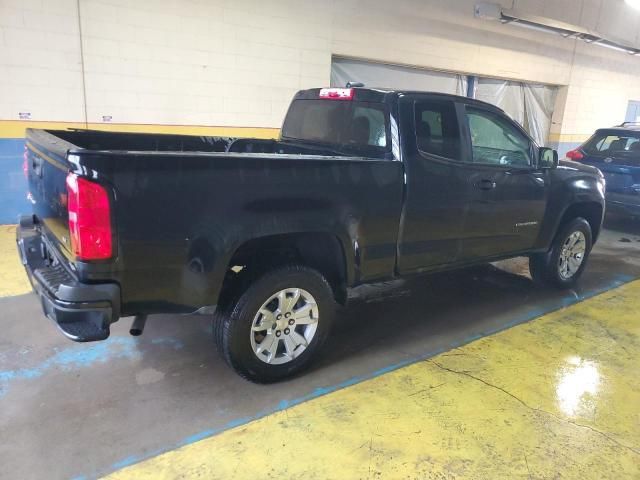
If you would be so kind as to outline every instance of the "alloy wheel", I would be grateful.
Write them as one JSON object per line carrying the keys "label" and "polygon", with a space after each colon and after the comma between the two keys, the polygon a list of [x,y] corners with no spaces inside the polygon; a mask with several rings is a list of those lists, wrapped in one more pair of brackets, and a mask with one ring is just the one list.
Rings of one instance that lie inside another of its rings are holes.
{"label": "alloy wheel", "polygon": [[308,291],[298,288],[286,288],[275,293],[264,302],[254,317],[250,333],[251,346],[255,355],[262,361],[268,364],[275,365],[285,364],[292,361],[304,352],[316,334],[319,318],[318,306],[314,298]]}

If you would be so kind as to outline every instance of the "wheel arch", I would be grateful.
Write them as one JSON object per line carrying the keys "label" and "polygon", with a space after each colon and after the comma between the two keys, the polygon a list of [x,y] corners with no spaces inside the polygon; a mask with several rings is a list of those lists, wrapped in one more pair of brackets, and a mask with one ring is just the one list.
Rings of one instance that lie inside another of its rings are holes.
{"label": "wheel arch", "polygon": [[347,295],[347,287],[352,279],[353,271],[349,268],[348,253],[343,242],[337,234],[326,232],[292,232],[288,233],[266,235],[246,240],[236,247],[226,263],[226,270],[219,297],[219,301],[223,302],[230,297],[237,291],[238,287],[242,288],[253,279],[269,270],[282,265],[298,263],[305,265],[318,271],[326,278],[332,288],[335,300],[342,304],[346,303]]}
{"label": "wheel arch", "polygon": [[550,249],[559,231],[570,221],[575,218],[582,217],[589,223],[592,231],[592,239],[595,244],[600,234],[602,227],[604,212],[604,206],[602,201],[589,198],[582,198],[563,202],[566,205],[564,209],[554,209],[553,207],[559,199],[554,199],[547,208],[543,225],[537,240],[535,248],[537,252],[544,252]]}
{"label": "wheel arch", "polygon": [[595,244],[601,231],[603,218],[604,209],[603,205],[595,201],[582,201],[571,205],[566,209],[561,217],[556,230],[556,234],[569,222],[576,218],[582,217],[589,223],[592,233],[592,242]]}

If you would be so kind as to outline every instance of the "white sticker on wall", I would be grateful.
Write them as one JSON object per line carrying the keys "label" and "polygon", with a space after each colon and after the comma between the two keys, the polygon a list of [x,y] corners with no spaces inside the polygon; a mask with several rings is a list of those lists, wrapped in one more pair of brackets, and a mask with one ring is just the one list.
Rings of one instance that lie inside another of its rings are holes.
{"label": "white sticker on wall", "polygon": [[29,112],[19,112],[19,119],[22,120],[30,120],[31,118],[31,113]]}
{"label": "white sticker on wall", "polygon": [[110,115],[103,115],[102,117],[102,121],[105,122],[111,122],[112,120],[112,116]]}

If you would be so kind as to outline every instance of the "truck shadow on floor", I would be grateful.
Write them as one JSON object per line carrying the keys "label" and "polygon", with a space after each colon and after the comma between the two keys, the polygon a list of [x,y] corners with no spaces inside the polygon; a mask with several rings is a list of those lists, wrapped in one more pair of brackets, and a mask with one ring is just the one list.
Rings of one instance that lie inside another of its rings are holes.
{"label": "truck shadow on floor", "polygon": [[517,315],[525,315],[532,310],[544,309],[544,302],[552,304],[554,299],[561,296],[547,290],[536,289],[530,278],[503,270],[493,265],[487,265],[458,271],[419,277],[386,285],[374,285],[365,287],[352,298],[348,307],[340,311],[328,346],[321,362],[335,363],[369,350],[394,350],[410,356],[419,356],[466,342],[466,339],[482,336],[487,332],[499,330]]}
{"label": "truck shadow on floor", "polygon": [[616,231],[607,230],[594,251],[584,275],[575,290],[562,291],[535,286],[528,273],[528,259],[520,258],[457,271],[428,275],[382,285],[373,285],[356,289],[348,307],[340,311],[329,345],[319,363],[329,364],[344,361],[347,357],[362,355],[369,351],[398,351],[410,356],[419,357],[434,351],[442,350],[503,329],[508,326],[540,316],[563,305],[612,287],[617,284],[640,276],[640,243],[618,243]]}
{"label": "truck shadow on floor", "polygon": [[[560,302],[568,297],[577,298],[583,294],[608,284],[622,271],[632,273],[631,269],[610,263],[610,259],[600,260],[595,256],[577,291],[559,291],[535,287],[528,274],[527,259],[518,259],[488,265],[359,287],[352,292],[347,306],[339,308],[332,333],[325,347],[309,371],[290,382],[304,382],[303,377],[340,365],[351,364],[359,372],[363,368],[360,364],[376,357],[376,364],[421,356],[433,351],[451,348],[467,341],[500,330],[517,319],[534,317],[556,309]],[[210,319],[200,317],[186,318],[180,322],[175,321],[176,316],[164,316],[154,321],[153,334],[179,336],[185,343],[185,353],[202,352],[198,361],[208,363],[207,367],[226,377],[231,370],[222,364],[211,339],[203,333],[211,333]],[[222,368],[230,371],[223,374]]]}
{"label": "truck shadow on floor", "polygon": [[[351,360],[360,364],[359,357],[374,355],[384,362],[386,356],[390,362],[408,355],[418,355],[435,348],[454,343],[488,329],[495,329],[512,318],[511,312],[526,305],[535,305],[543,301],[550,292],[535,289],[530,278],[509,272],[492,265],[488,265],[456,271],[421,276],[405,280],[393,281],[359,287],[351,293],[348,305],[338,309],[332,332],[325,347],[309,371],[291,381],[302,382],[304,377]],[[210,337],[211,323],[208,317],[183,317],[178,322],[176,316],[163,315],[151,318],[141,342],[141,348],[154,337],[177,338],[185,344],[180,355],[189,355],[200,364],[204,363],[209,375],[213,373],[226,377],[231,370],[223,364]],[[166,361],[147,350],[143,361],[149,366]],[[118,329],[129,324],[129,318]]]}

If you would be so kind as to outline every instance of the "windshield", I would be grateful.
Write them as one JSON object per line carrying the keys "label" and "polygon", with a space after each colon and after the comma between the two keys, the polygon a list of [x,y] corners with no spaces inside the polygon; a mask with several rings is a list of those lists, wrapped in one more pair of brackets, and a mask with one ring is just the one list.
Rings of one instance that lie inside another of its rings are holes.
{"label": "windshield", "polygon": [[291,105],[284,123],[282,131],[282,138],[286,139],[307,141],[344,147],[367,148],[373,151],[383,152],[387,150],[388,144],[388,116],[382,103],[327,100],[294,100]]}
{"label": "windshield", "polygon": [[585,145],[583,149],[586,153],[612,156],[617,155],[629,155],[640,156],[640,132],[618,133],[609,133],[604,132],[596,133]]}

